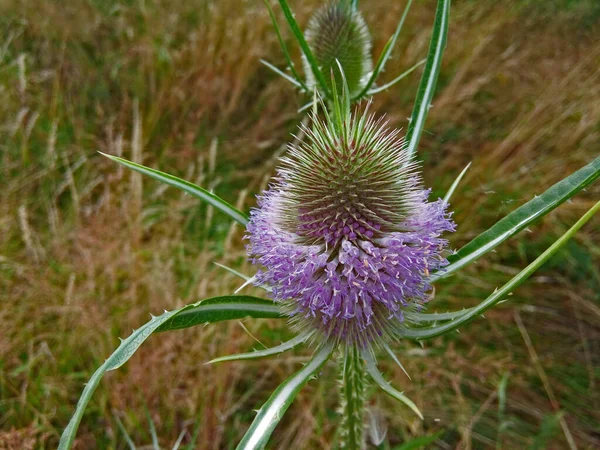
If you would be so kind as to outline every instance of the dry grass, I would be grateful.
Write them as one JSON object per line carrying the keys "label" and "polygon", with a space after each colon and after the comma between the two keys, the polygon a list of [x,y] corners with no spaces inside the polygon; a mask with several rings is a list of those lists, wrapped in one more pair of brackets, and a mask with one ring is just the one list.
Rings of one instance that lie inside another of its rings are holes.
{"label": "dry grass", "polygon": [[[261,2],[228,0],[184,2],[68,1],[58,3],[6,0],[0,8],[0,354],[0,448],[52,448],[72,412],[83,383],[126,334],[153,314],[208,296],[229,293],[239,282],[211,264],[217,260],[249,272],[240,239],[243,232],[190,198],[114,166],[96,155],[97,150],[118,154],[176,173],[248,208],[273,168],[271,159],[301,119],[295,110],[303,103],[291,89],[257,62],[261,56],[280,64],[283,60]],[[440,87],[421,147],[426,179],[440,195],[469,160],[474,162],[453,203],[459,230],[452,243],[457,247],[536,193],[578,168],[600,152],[600,14],[594,2],[553,1],[543,5],[533,2],[456,2]],[[599,448],[600,286],[600,229],[597,219],[506,304],[452,336],[438,338],[421,348],[407,343],[397,348],[414,381],[410,382],[393,365],[381,365],[427,414],[424,423],[378,393],[372,407],[382,413],[392,445],[412,436],[444,429],[438,448],[568,448],[562,420],[580,448]],[[154,336],[124,368],[108,375],[96,393],[78,434],[77,449],[126,448],[113,417],[118,416],[138,444],[151,442],[144,410],[149,409],[163,444],[173,443],[183,428],[188,430],[187,443],[198,429],[197,449],[229,448],[239,438],[270,391],[305,360],[306,350],[271,360],[208,367],[201,364],[216,355],[248,350],[255,342],[237,322]],[[598,198],[598,186],[589,189],[515,240],[439,288],[435,306],[441,310],[475,303],[531,260]],[[303,392],[273,438],[271,448],[330,448],[335,432],[335,380],[330,369]],[[387,80],[425,54],[434,2],[417,3],[385,76]],[[406,126],[417,76],[377,98],[376,107],[396,126]],[[365,15],[376,34],[375,52],[380,51],[400,16],[401,4],[373,1]],[[263,342],[275,342],[287,335],[279,323],[248,321],[244,325]],[[504,374],[509,373],[505,411],[499,411],[498,386]],[[293,2],[301,24],[317,2]]]}

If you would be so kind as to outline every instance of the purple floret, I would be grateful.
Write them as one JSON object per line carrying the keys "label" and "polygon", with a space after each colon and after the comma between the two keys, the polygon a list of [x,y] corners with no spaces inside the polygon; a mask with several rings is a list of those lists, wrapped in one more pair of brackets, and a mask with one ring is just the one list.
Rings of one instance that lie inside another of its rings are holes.
{"label": "purple floret", "polygon": [[261,266],[257,276],[257,282],[271,287],[274,300],[287,303],[290,313],[301,326],[309,322],[327,336],[364,345],[385,334],[391,334],[403,320],[403,310],[426,302],[431,288],[427,280],[429,273],[445,266],[448,262],[441,253],[448,241],[439,237],[444,231],[454,231],[454,225],[446,211],[447,205],[441,200],[427,203],[428,190],[420,191],[422,203],[413,216],[408,218],[403,226],[413,231],[391,232],[371,240],[343,238],[337,247],[330,247],[324,243],[309,245],[299,243],[296,235],[278,227],[279,191],[271,189],[259,199],[259,207],[253,210],[248,228],[249,254],[253,256],[253,262]]}
{"label": "purple floret", "polygon": [[257,208],[253,209],[247,229],[248,253],[258,266],[257,283],[271,287],[273,299],[282,303],[298,329],[316,329],[326,338],[364,347],[380,339],[393,338],[402,326],[404,312],[416,309],[427,301],[430,295],[429,273],[447,265],[444,254],[447,243],[441,234],[455,229],[444,201],[427,202],[430,190],[423,189],[415,165],[404,150],[404,143],[397,130],[386,130],[385,124],[365,115],[356,115],[344,123],[341,131],[330,124],[316,120],[311,128],[306,130],[306,141],[291,149],[283,160],[275,182],[259,199]]}

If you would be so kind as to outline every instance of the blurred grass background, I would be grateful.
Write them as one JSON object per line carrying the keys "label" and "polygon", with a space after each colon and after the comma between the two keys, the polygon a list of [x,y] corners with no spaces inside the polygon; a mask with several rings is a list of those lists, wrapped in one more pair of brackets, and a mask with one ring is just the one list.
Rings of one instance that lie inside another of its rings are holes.
{"label": "blurred grass background", "polygon": [[[175,174],[209,188],[239,207],[251,208],[256,193],[266,185],[284,145],[303,117],[296,112],[304,100],[258,61],[261,57],[281,66],[284,62],[263,3],[257,0],[67,0],[61,1],[1,0],[0,17],[0,449],[54,449],[86,380],[128,333],[155,314],[210,296],[230,293],[240,282],[211,263],[216,260],[250,274],[241,239],[243,231],[195,200],[121,168],[98,155],[97,150],[119,155]],[[600,4],[595,0],[453,1],[448,45],[437,93],[420,149],[426,181],[441,196],[467,162],[474,162],[451,202],[459,230],[450,240],[456,249],[507,213],[600,154]],[[561,252],[507,302],[455,334],[418,345],[406,342],[395,346],[413,382],[391,363],[380,364],[389,378],[415,401],[427,418],[423,421],[377,391],[370,406],[381,427],[387,427],[387,449],[413,437],[441,432],[432,449],[569,449],[566,436],[570,433],[579,448],[600,448],[600,221],[596,218]],[[152,442],[146,410],[155,422],[161,444],[168,447],[185,431],[184,443],[198,449],[233,449],[266,397],[311,354],[306,348],[270,360],[202,366],[211,357],[248,350],[257,344],[237,321],[154,336],[123,368],[106,376],[85,414],[76,444],[77,449],[127,449],[117,418],[139,446]],[[483,260],[438,287],[431,309],[441,311],[474,305],[538,255],[599,198],[598,183]],[[331,449],[336,427],[335,367],[327,366],[319,380],[307,385],[273,436],[270,449]],[[416,1],[382,83],[425,56],[436,2]],[[393,126],[406,127],[419,77],[420,70],[376,99],[374,109],[386,114]],[[374,36],[374,55],[378,55],[396,25],[405,2],[361,1],[361,8]],[[248,331],[268,346],[290,335],[279,321],[245,321]],[[304,25],[319,1],[291,2],[300,23]]]}

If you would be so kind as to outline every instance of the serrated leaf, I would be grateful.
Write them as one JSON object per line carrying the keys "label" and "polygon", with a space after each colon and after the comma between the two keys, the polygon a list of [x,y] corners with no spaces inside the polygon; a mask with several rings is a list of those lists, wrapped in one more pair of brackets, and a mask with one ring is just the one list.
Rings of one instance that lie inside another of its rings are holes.
{"label": "serrated leaf", "polygon": [[428,327],[402,330],[400,334],[406,338],[421,340],[436,337],[456,329],[461,326],[469,322],[505,298],[516,288],[524,282],[574,236],[577,231],[600,209],[600,202],[598,202],[585,214],[565,233],[558,239],[544,252],[530,264],[499,289],[497,289],[485,300],[478,305],[462,312],[451,321],[440,325]]}
{"label": "serrated leaf", "polygon": [[246,226],[249,219],[247,215],[240,211],[224,200],[204,189],[194,184],[169,174],[138,164],[116,156],[110,155],[100,152],[104,156],[130,169],[153,178],[161,182],[179,189],[213,206],[217,209],[223,212],[242,225]]}
{"label": "serrated leaf", "polygon": [[425,123],[426,118],[434,95],[443,55],[447,40],[450,0],[438,0],[435,19],[425,68],[418,88],[417,95],[406,137],[407,145],[406,150],[411,157],[415,155]]}
{"label": "serrated leaf", "polygon": [[525,228],[557,207],[589,185],[600,177],[600,156],[590,163],[571,175],[555,184],[543,193],[515,210],[499,221],[489,229],[479,235],[463,247],[455,254],[448,258],[450,264],[442,270],[431,275],[430,282],[434,282],[447,276],[473,262]]}
{"label": "serrated leaf", "polygon": [[300,390],[322,367],[331,355],[334,347],[333,343],[327,341],[316,351],[311,359],[306,364],[303,368],[280,384],[267,401],[263,405],[242,440],[236,448],[238,450],[256,450],[263,449],[275,428],[293,401]]}
{"label": "serrated leaf", "polygon": [[61,437],[58,450],[67,450],[71,448],[78,427],[86,407],[104,374],[108,371],[117,369],[128,361],[135,352],[150,335],[156,332],[185,328],[204,323],[249,317],[262,318],[273,318],[282,317],[278,304],[266,300],[248,296],[226,296],[212,298],[186,306],[178,310],[171,311],[155,317],[132,333],[127,339],[122,340],[120,345],[94,373],[85,387],[79,400],[74,414]]}
{"label": "serrated leaf", "polygon": [[413,322],[426,322],[443,321],[452,320],[463,315],[473,308],[466,308],[459,311],[448,312],[442,313],[425,313],[407,312],[404,314],[407,319]]}

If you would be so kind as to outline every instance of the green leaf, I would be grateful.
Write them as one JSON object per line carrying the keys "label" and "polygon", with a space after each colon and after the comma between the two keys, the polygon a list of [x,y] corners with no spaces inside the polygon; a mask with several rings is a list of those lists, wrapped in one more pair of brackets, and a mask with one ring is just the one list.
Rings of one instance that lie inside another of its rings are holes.
{"label": "green leaf", "polygon": [[85,409],[101,379],[107,371],[114,370],[126,363],[142,344],[152,333],[189,327],[200,324],[248,317],[261,318],[275,318],[282,317],[279,306],[270,301],[248,296],[227,296],[212,298],[186,306],[178,310],[167,312],[157,317],[153,316],[151,320],[136,330],[127,338],[121,341],[120,345],[94,373],[85,387],[79,400],[74,414],[61,437],[58,450],[67,450],[71,448],[74,439]]}
{"label": "green leaf", "polygon": [[455,190],[467,171],[471,164],[471,162],[469,162],[469,164],[465,167],[454,181],[448,190],[443,200],[444,202],[448,203]]}
{"label": "green leaf", "polygon": [[435,433],[437,434],[426,436],[418,437],[406,442],[399,446],[395,446],[393,450],[416,450],[424,447],[434,443],[440,436],[442,432]]}
{"label": "green leaf", "polygon": [[225,356],[214,359],[204,364],[211,364],[228,361],[232,361],[252,359],[260,358],[279,354],[292,349],[308,340],[314,333],[314,331],[310,331],[301,334],[277,346],[261,350],[254,351],[246,353]]}
{"label": "green leaf", "polygon": [[[371,94],[376,92],[368,92],[379,75],[383,70],[389,58],[394,47],[408,13],[413,0],[409,0],[405,8],[399,23],[394,33],[385,45],[383,50],[367,83],[361,92],[360,92],[355,96],[354,100],[360,99],[367,94]],[[391,83],[388,83],[387,87],[380,90],[383,90],[389,87],[409,73],[417,67],[417,65],[404,73]]]}
{"label": "green leaf", "polygon": [[407,151],[410,157],[415,155],[420,139],[435,90],[447,38],[450,3],[450,0],[438,0],[435,19],[426,64],[418,89],[416,98],[407,133]]}
{"label": "green leaf", "polygon": [[469,322],[508,296],[511,292],[525,281],[548,260],[563,246],[567,243],[570,238],[600,209],[600,202],[598,202],[585,214],[565,233],[558,239],[544,252],[530,264],[516,275],[508,282],[478,305],[465,311],[464,313],[459,315],[450,322],[436,326],[402,330],[401,335],[406,338],[421,340],[435,337],[456,329],[460,326]]}
{"label": "green leaf", "polygon": [[[274,14],[272,9],[269,4],[268,0],[263,0],[267,8],[274,28],[281,48],[283,52],[286,59],[287,64],[291,71],[293,78],[296,83],[298,87],[308,92],[308,88],[303,82],[296,71],[294,64],[291,58],[286,45],[282,37]],[[283,74],[287,79],[287,75]]]}
{"label": "green leaf", "polygon": [[287,22],[300,46],[303,53],[310,66],[313,73],[325,95],[329,95],[330,93],[327,87],[326,81],[319,67],[318,63],[306,41],[303,34],[298,25],[286,0],[278,0],[282,9]]}
{"label": "green leaf", "polygon": [[533,222],[547,214],[596,180],[600,177],[600,156],[573,174],[557,183],[540,195],[518,208],[464,246],[455,254],[448,258],[450,264],[442,270],[431,275],[430,282],[434,282],[447,276],[473,262],[525,228]]}
{"label": "green leaf", "polygon": [[424,59],[414,65],[397,77],[388,83],[378,87],[372,89],[367,92],[367,95],[371,96],[378,93],[388,89],[404,78],[427,61]]}
{"label": "green leaf", "polygon": [[466,313],[473,308],[466,308],[459,311],[440,313],[424,313],[408,312],[404,313],[405,317],[409,320],[413,322],[430,322],[452,320]]}
{"label": "green leaf", "polygon": [[259,59],[261,63],[266,66],[274,72],[282,77],[291,83],[296,87],[298,88],[302,88],[302,85],[296,80],[292,77],[291,77],[267,61],[262,59]]}
{"label": "green leaf", "polygon": [[310,361],[300,370],[280,384],[270,397],[263,405],[246,433],[237,447],[237,450],[254,450],[263,449],[275,428],[293,401],[300,390],[321,368],[332,354],[334,346],[332,342],[326,342],[316,351]]}
{"label": "green leaf", "polygon": [[369,350],[363,350],[361,353],[365,363],[367,371],[375,383],[386,393],[406,405],[422,419],[424,418],[417,406],[407,397],[401,392],[397,390],[388,382],[384,378],[377,368],[375,360]]}
{"label": "green leaf", "polygon": [[99,152],[104,156],[135,171],[151,177],[159,181],[168,185],[173,186],[211,205],[228,215],[242,225],[246,226],[249,219],[247,215],[237,209],[221,198],[194,184],[169,174],[153,169],[144,166],[119,157]]}
{"label": "green leaf", "polygon": [[243,296],[226,296],[210,298],[183,308],[155,329],[155,332],[161,332],[187,328],[200,324],[216,322],[235,319],[240,319],[248,317],[255,318],[284,318],[280,306],[272,301],[250,296]]}

